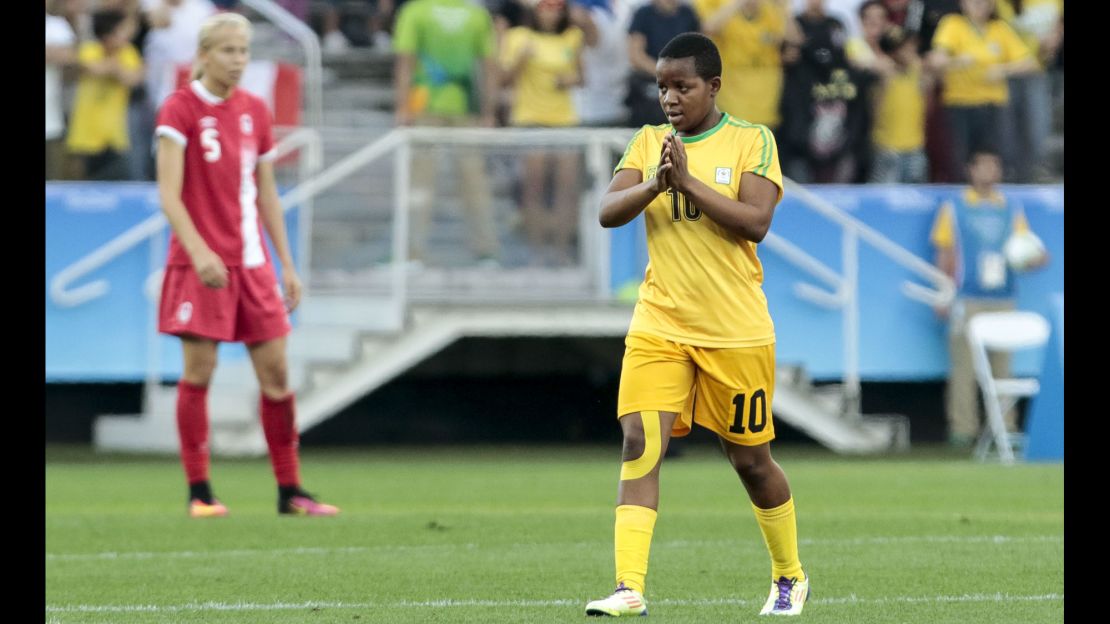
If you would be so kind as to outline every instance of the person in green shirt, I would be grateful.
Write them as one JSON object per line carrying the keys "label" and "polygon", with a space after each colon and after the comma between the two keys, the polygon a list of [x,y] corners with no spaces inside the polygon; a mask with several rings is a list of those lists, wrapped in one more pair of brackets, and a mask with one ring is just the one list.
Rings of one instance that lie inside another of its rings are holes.
{"label": "person in green shirt", "polygon": [[[491,17],[484,9],[465,0],[410,0],[400,10],[394,27],[395,77],[395,119],[398,126],[474,126],[493,127],[496,91],[495,36]],[[475,149],[447,149],[441,145],[419,145],[413,148],[411,206],[413,214],[410,259],[423,263],[432,202],[435,198],[440,156],[445,152],[453,156],[460,179],[459,185],[466,214],[469,244],[476,259],[482,263],[496,263],[499,250],[483,155]]]}

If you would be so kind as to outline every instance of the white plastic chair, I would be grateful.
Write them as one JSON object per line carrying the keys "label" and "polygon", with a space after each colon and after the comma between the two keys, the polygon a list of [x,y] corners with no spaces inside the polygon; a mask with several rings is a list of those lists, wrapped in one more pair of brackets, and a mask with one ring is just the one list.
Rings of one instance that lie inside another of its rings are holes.
{"label": "white plastic chair", "polygon": [[975,374],[982,392],[987,418],[987,426],[982,430],[973,455],[980,461],[986,460],[994,443],[1002,463],[1012,464],[1015,460],[1013,447],[1023,443],[1023,435],[1007,432],[1002,415],[1014,407],[1020,398],[1033,396],[1039,392],[1039,381],[1035,378],[995,378],[991,369],[988,352],[1003,352],[1008,353],[1041,347],[1047,342],[1050,331],[1049,322],[1039,314],[1022,311],[1005,312],[986,312],[975,315],[968,322],[967,335],[971,350]]}

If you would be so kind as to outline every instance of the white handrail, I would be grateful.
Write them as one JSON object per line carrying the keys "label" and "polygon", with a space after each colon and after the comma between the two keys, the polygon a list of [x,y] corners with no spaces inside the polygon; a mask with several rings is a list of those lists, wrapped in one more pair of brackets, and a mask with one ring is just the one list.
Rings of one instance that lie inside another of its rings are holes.
{"label": "white handrail", "polygon": [[[50,280],[50,294],[52,301],[60,307],[74,307],[103,296],[110,289],[106,280],[97,280],[81,286],[73,287],[73,283],[111,261],[147,239],[160,233],[167,224],[166,218],[162,213],[158,213],[133,226],[110,241],[60,271]],[[319,133],[309,128],[299,128],[278,142],[275,148],[279,158],[303,147],[307,147],[312,158],[319,158]],[[288,193],[281,198],[283,209],[287,211],[297,203],[291,202]]]}
{"label": "white handrail", "polygon": [[798,283],[794,291],[800,297],[827,308],[843,310],[842,329],[843,355],[842,416],[858,417],[860,413],[861,382],[859,368],[859,329],[860,316],[858,296],[859,266],[859,240],[867,242],[896,263],[931,281],[936,286],[934,290],[910,281],[903,282],[902,293],[912,299],[934,306],[946,305],[954,298],[955,284],[946,274],[819,196],[788,178],[784,178],[784,187],[801,200],[803,205],[839,225],[842,232],[842,264],[844,276],[838,275],[800,250],[772,237],[770,247],[791,262],[837,287],[837,293],[828,293],[808,284]]}
{"label": "white handrail", "polygon": [[318,37],[311,28],[284,9],[270,0],[241,0],[241,2],[264,16],[296,40],[305,52],[305,93],[307,94],[305,110],[309,127],[320,128],[323,122],[322,83],[322,58]]}
{"label": "white handrail", "polygon": [[[861,239],[868,243],[897,263],[932,281],[939,289],[932,293],[938,303],[950,302],[955,292],[954,282],[944,273],[875,230],[794,181],[784,177],[784,184],[787,190],[800,197],[806,206],[833,221],[845,229],[849,229],[857,233]],[[915,295],[922,294],[923,286],[912,284],[920,290],[915,290],[911,287],[904,287],[903,291],[906,295],[927,303],[935,302]]]}

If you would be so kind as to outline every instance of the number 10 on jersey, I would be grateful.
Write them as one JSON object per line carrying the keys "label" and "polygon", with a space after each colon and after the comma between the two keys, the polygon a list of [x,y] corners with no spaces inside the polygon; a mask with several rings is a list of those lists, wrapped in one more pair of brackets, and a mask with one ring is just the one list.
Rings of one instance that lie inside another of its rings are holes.
{"label": "number 10 on jersey", "polygon": [[689,221],[695,221],[700,219],[701,213],[699,209],[683,194],[673,189],[668,189],[667,192],[671,200],[672,221],[678,222],[682,220],[683,216]]}

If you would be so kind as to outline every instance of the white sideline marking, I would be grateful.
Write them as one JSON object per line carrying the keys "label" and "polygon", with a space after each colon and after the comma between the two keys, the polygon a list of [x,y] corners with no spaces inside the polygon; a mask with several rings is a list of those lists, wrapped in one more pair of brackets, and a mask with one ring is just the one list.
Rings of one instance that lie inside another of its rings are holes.
{"label": "white sideline marking", "polygon": [[[297,603],[206,602],[177,605],[79,605],[47,606],[46,611],[52,613],[104,613],[149,612],[158,613],[220,611],[265,611],[327,609],[427,608],[492,607],[503,608],[577,606],[585,604],[583,599],[527,600],[504,601],[471,599],[465,600],[374,602],[359,603],[312,601]],[[929,604],[975,602],[1046,602],[1063,600],[1063,594],[1017,595],[997,593],[993,594],[970,594],[942,596],[898,596],[878,598],[862,598],[855,595],[811,600],[812,604],[833,606],[859,604],[922,603]],[[765,600],[748,600],[736,598],[713,599],[665,599],[652,601],[652,603],[673,606],[754,606],[762,604]]]}
{"label": "white sideline marking", "polygon": [[[214,551],[121,552],[81,553],[46,553],[46,561],[121,560],[167,558],[231,557],[246,556],[325,555],[422,550],[457,549],[473,550],[480,547],[477,543],[460,544],[422,545],[387,545],[368,547],[345,547],[339,548],[303,547],[284,549],[241,549]],[[1016,536],[987,535],[983,536],[903,536],[836,539],[799,539],[799,546],[876,545],[920,542],[931,543],[1005,544],[1025,542],[1063,542],[1063,536],[1056,535],[1038,536]],[[743,545],[742,540],[672,540],[656,542],[655,547],[672,548],[683,547]],[[603,546],[604,542],[575,542],[570,546]],[[564,546],[568,544],[549,543],[515,545]],[[513,545],[489,545],[490,548]]]}

